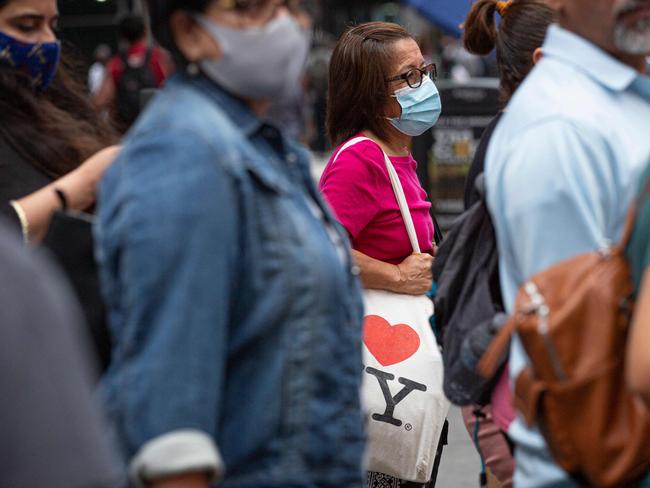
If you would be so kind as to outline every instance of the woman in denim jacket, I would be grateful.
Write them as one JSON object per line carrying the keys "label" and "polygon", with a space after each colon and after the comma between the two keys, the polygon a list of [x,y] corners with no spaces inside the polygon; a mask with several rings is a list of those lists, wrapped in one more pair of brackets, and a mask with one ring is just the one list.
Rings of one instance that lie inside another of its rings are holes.
{"label": "woman in denim jacket", "polygon": [[126,138],[122,153],[101,184],[97,231],[98,253],[114,344],[112,364],[102,383],[101,396],[136,485],[158,487],[314,487],[361,487],[362,426],[359,398],[362,307],[358,282],[351,264],[348,244],[310,179],[307,153],[259,118],[270,100],[281,98],[303,69],[306,36],[281,4],[273,0],[149,0],[153,31],[159,42],[174,53],[183,69],[154,99]]}

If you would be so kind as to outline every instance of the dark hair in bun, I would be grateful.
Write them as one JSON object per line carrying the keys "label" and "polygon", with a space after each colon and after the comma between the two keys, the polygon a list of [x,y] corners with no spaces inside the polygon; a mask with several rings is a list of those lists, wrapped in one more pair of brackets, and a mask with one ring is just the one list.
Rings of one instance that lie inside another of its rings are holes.
{"label": "dark hair in bun", "polygon": [[[515,0],[508,2],[493,0],[478,0],[473,6],[464,23],[464,46],[469,52],[479,55],[486,55],[496,48],[496,52],[501,84],[501,101],[505,105],[533,67],[533,54],[536,49],[542,46],[548,26],[556,20],[556,13],[542,0]],[[498,27],[495,18],[498,12],[502,17]]]}

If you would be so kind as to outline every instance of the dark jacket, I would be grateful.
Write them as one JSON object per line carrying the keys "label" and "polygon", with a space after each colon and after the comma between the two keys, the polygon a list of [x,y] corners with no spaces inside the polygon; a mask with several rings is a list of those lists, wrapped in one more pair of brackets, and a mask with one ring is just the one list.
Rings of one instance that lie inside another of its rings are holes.
{"label": "dark jacket", "polygon": [[0,213],[6,218],[6,222],[10,223],[20,231],[20,222],[14,210],[8,203],[12,200],[16,200],[26,196],[45,186],[51,182],[50,178],[43,174],[16,152],[4,138],[0,137]]}

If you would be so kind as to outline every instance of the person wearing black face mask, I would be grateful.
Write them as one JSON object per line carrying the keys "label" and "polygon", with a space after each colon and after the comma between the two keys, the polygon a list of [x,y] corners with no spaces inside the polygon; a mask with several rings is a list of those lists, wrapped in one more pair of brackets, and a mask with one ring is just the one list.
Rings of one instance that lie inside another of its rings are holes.
{"label": "person wearing black face mask", "polygon": [[116,141],[116,136],[112,129],[102,122],[86,100],[79,95],[84,92],[68,73],[61,59],[61,47],[53,31],[58,18],[57,0],[42,1],[30,0],[0,0],[0,169],[0,212],[13,221],[17,229],[21,229],[25,241],[40,241],[46,233],[52,213],[62,205],[55,189],[64,195],[69,207],[82,210],[92,207],[95,197],[95,184],[116,153],[115,147],[99,152]]}
{"label": "person wearing black face mask", "polygon": [[263,119],[267,107],[296,83],[305,57],[299,54],[304,34],[283,3],[272,0],[149,0],[152,31],[162,46],[173,52],[181,69],[151,102],[132,129],[120,155],[101,184],[96,236],[114,346],[111,367],[101,383],[101,396],[129,466],[133,481],[137,486],[207,488],[221,478],[219,486],[261,488],[360,487],[364,444],[360,400],[362,303],[359,286],[346,238],[316,189],[310,173],[308,153]]}

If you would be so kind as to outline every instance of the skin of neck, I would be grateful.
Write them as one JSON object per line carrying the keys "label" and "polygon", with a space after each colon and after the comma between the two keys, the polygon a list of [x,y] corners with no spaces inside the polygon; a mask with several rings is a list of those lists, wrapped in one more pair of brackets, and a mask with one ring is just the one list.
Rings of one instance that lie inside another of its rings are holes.
{"label": "skin of neck", "polygon": [[364,135],[376,141],[389,156],[408,156],[410,152],[412,137],[405,134],[398,130],[389,123],[387,126],[387,133],[388,137],[385,139],[380,138],[370,130],[363,131]]}
{"label": "skin of neck", "polygon": [[264,117],[267,113],[271,105],[271,102],[267,100],[262,100],[244,99],[245,102],[255,114],[259,117]]}
{"label": "skin of neck", "polygon": [[571,21],[565,17],[560,19],[560,25],[564,28],[580,36],[593,43],[621,62],[629,66],[642,74],[645,74],[646,68],[646,55],[637,55],[627,54],[618,50],[613,45],[605,45],[601,42],[599,42],[599,37],[590,32],[586,31],[581,25]]}
{"label": "skin of neck", "polygon": [[637,71],[641,74],[646,75],[646,55],[630,55],[622,54],[618,56],[612,53],[615,57],[625,64],[631,67]]}

